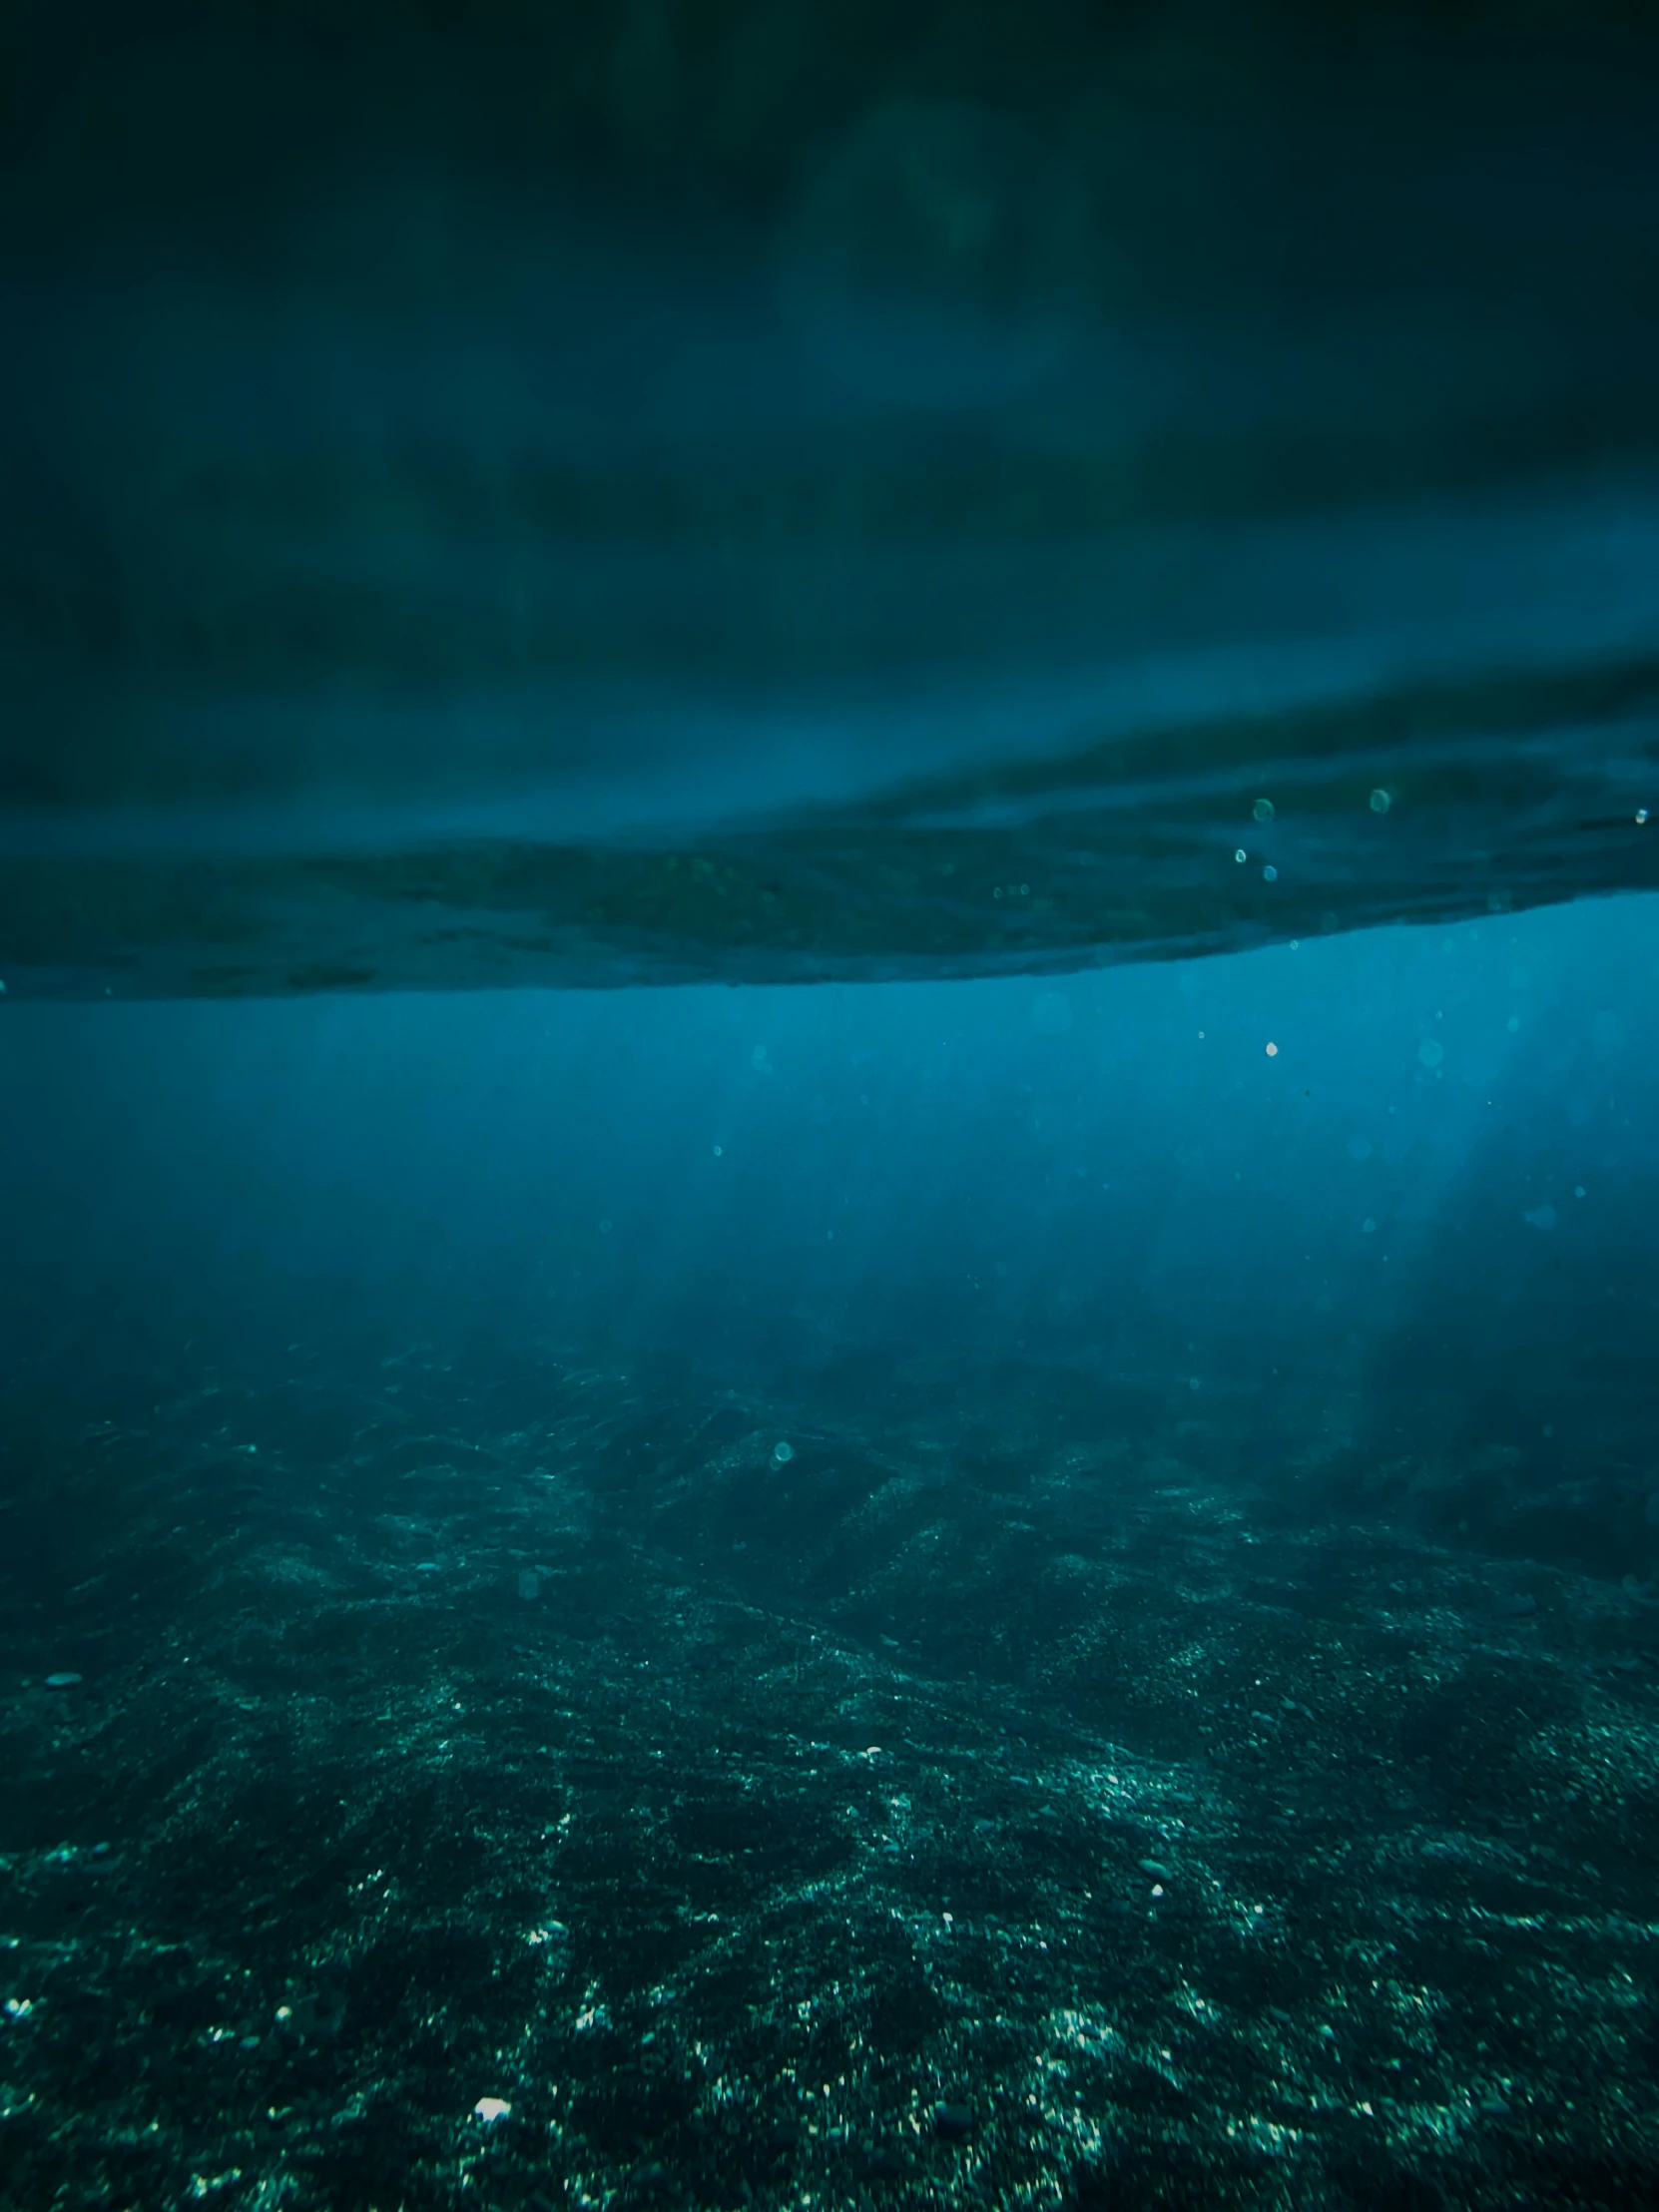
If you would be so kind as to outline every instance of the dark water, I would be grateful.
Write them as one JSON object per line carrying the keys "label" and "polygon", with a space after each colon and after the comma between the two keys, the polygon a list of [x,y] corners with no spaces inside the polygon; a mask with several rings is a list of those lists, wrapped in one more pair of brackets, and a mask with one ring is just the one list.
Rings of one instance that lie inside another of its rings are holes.
{"label": "dark water", "polygon": [[1246,946],[1396,919],[1453,918],[1654,883],[1655,712],[1659,694],[1659,50],[1649,8],[1300,6],[955,8],[486,0],[464,11],[313,0],[282,8],[22,3],[0,21],[0,965],[11,995],[263,995],[320,988],[912,978],[1024,972]]}
{"label": "dark water", "polygon": [[1652,1411],[1659,934],[1649,901],[1635,898],[1053,981],[6,1009],[3,1905],[5,2201],[32,2204],[865,2203],[1631,2204],[1652,2193],[1659,1789],[1659,1473]]}
{"label": "dark water", "polygon": [[1659,262],[1652,27],[1634,10],[1064,9],[318,6],[276,11],[22,6],[0,12],[0,2198],[4,2212],[1118,2207],[1377,2212],[1659,2204]]}

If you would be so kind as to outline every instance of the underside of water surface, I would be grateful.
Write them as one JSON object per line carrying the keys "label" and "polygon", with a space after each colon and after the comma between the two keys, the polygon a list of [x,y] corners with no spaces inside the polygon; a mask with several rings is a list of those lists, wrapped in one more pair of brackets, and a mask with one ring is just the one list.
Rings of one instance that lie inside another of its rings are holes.
{"label": "underside of water surface", "polygon": [[1224,10],[634,7],[520,9],[468,9],[13,10],[0,243],[0,968],[10,992],[78,996],[993,974],[1223,949],[1399,919],[1444,918],[1651,884],[1659,615],[1659,187],[1651,26],[1639,11],[1356,9],[1322,30],[1294,5]]}

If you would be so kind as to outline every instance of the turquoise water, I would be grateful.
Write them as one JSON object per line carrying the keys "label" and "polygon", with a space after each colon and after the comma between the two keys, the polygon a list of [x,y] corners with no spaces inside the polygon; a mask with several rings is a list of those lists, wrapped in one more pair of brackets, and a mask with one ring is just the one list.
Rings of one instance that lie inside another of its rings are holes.
{"label": "turquoise water", "polygon": [[1228,9],[642,6],[57,5],[0,14],[0,2193],[3,2212],[929,2208],[1550,2212],[1659,2203],[1659,1429],[1655,1419],[1659,565],[1652,28],[1638,10]]}
{"label": "turquoise water", "polygon": [[1647,2188],[1659,1575],[1651,1375],[1655,926],[1637,898],[1054,980],[601,994],[523,993],[6,1008],[5,1815],[5,2155],[14,2202],[170,2201],[202,2185],[230,2203],[532,2202],[1400,2202],[1629,2201]]}

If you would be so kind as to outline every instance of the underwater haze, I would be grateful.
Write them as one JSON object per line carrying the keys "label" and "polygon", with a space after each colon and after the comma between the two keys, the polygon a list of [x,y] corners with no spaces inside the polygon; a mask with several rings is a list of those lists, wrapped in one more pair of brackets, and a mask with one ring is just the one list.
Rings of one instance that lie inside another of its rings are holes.
{"label": "underwater haze", "polygon": [[1659,1466],[1653,1414],[1659,925],[1644,898],[1053,980],[5,1007],[4,1048],[4,2037],[5,2202],[231,2204],[1632,2204],[1652,2192],[1659,1784]]}
{"label": "underwater haze", "polygon": [[1602,4],[821,0],[15,0],[0,38],[0,2212],[1628,2212],[1659,2187],[1659,44],[1649,10]]}

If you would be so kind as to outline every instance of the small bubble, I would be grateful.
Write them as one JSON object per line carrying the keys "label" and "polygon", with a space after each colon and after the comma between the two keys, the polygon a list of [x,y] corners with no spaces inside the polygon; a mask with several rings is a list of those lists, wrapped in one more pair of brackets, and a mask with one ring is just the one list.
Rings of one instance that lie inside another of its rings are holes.
{"label": "small bubble", "polygon": [[1437,1039],[1426,1038],[1419,1043],[1417,1056],[1424,1067],[1432,1069],[1440,1065],[1444,1057],[1444,1047]]}
{"label": "small bubble", "polygon": [[1268,864],[1263,869],[1264,879],[1271,882],[1277,880],[1278,872],[1276,865]]}
{"label": "small bubble", "polygon": [[774,1466],[780,1467],[790,1462],[795,1456],[794,1447],[786,1440],[781,1440],[775,1445],[772,1455],[772,1462]]}
{"label": "small bubble", "polygon": [[1370,1235],[1375,1233],[1377,1226],[1375,1219],[1368,1217],[1362,1222],[1362,1233]]}
{"label": "small bubble", "polygon": [[1392,803],[1391,795],[1386,789],[1379,787],[1371,792],[1369,804],[1371,811],[1382,816],[1390,810]]}
{"label": "small bubble", "polygon": [[1586,1194],[1585,1189],[1582,1185],[1574,1187],[1574,1194],[1575,1199],[1582,1200]]}
{"label": "small bubble", "polygon": [[1235,859],[1237,863],[1242,864],[1246,862],[1248,855],[1246,848],[1241,847],[1236,849],[1235,854]]}
{"label": "small bubble", "polygon": [[723,1152],[723,1147],[716,1143],[713,1147],[714,1156],[718,1158],[722,1156]]}
{"label": "small bubble", "polygon": [[[1649,812],[1645,807],[1637,810],[1635,817],[1635,821],[1638,826],[1645,826],[1649,818]],[[0,983],[0,992],[5,987]]]}
{"label": "small bubble", "polygon": [[1270,1041],[1265,1046],[1266,1055],[1270,1057],[1274,1057],[1278,1055],[1279,1048],[1276,1042]]}
{"label": "small bubble", "polygon": [[1271,800],[1264,797],[1256,801],[1253,808],[1253,819],[1259,823],[1270,822],[1275,818],[1275,807]]}

